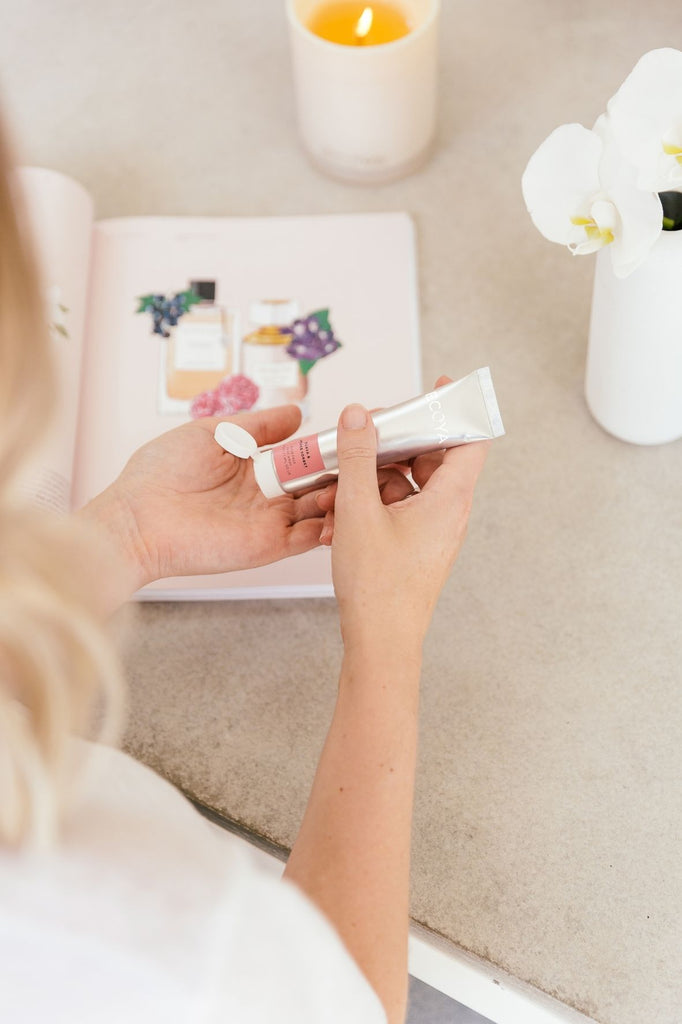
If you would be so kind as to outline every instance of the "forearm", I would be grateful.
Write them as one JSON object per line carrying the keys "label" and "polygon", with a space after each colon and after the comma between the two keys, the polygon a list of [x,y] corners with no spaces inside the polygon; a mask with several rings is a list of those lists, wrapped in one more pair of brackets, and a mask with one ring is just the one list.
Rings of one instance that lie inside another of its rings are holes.
{"label": "forearm", "polygon": [[421,660],[420,646],[391,643],[385,651],[377,644],[349,651],[344,658],[336,708],[315,778],[302,826],[284,874],[300,886],[333,922],[349,950],[383,1002],[391,1024],[404,1020],[407,992],[407,938],[408,934],[410,842],[418,721],[418,695]]}

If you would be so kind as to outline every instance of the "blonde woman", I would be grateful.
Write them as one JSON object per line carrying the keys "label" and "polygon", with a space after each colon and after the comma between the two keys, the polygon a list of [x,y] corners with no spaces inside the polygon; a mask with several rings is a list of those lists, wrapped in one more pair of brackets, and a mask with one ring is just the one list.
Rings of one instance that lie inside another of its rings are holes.
{"label": "blonde woman", "polygon": [[[418,494],[400,471],[376,474],[374,428],[363,407],[346,407],[339,422],[340,475],[337,487],[303,497],[265,501],[253,481],[251,465],[221,451],[212,438],[215,421],[197,422],[170,432],[136,452],[119,479],[67,525],[44,519],[20,504],[14,483],[32,454],[37,424],[45,424],[52,394],[46,333],[33,265],[22,232],[5,142],[0,139],[0,1016],[7,1024],[223,1022],[238,1024],[403,1021],[406,1007],[409,849],[422,643],[438,594],[463,540],[474,484],[486,455],[485,443],[414,461]],[[319,545],[330,542],[344,646],[338,700],[303,821],[282,882],[262,876],[228,846],[173,787],[111,745],[82,738],[116,735],[125,691],[105,627],[106,617],[141,585],[160,576],[246,568]],[[262,444],[281,440],[298,428],[298,410],[284,407],[241,419]]]}

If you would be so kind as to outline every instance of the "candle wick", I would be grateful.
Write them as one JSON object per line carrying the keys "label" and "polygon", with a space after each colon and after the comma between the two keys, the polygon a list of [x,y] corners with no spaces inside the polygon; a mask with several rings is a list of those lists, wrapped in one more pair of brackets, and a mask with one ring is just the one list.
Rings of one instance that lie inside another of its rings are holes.
{"label": "candle wick", "polygon": [[355,39],[357,44],[363,44],[371,28],[373,20],[373,10],[370,6],[364,8],[359,18],[354,30]]}

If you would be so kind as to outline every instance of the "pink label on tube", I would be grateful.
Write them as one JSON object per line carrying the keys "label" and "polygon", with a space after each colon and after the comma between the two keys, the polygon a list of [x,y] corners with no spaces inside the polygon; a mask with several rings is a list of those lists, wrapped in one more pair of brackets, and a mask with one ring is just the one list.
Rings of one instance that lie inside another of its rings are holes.
{"label": "pink label on tube", "polygon": [[310,435],[305,437],[298,438],[272,449],[275,471],[282,484],[326,469],[320,452],[317,435]]}

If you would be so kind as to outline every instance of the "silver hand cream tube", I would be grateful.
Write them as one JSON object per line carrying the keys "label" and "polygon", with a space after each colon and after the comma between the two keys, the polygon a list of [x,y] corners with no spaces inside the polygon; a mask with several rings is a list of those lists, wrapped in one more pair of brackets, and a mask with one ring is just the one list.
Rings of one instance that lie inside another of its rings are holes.
{"label": "silver hand cream tube", "polygon": [[[460,380],[446,384],[426,394],[372,414],[378,441],[377,466],[410,459],[423,453],[504,435],[504,430],[489,369],[485,367],[477,370]],[[271,448],[249,452],[253,456],[256,481],[266,497],[273,498],[286,493],[298,492],[334,479],[338,466],[336,443],[337,431],[335,427],[313,435],[296,438]]]}

